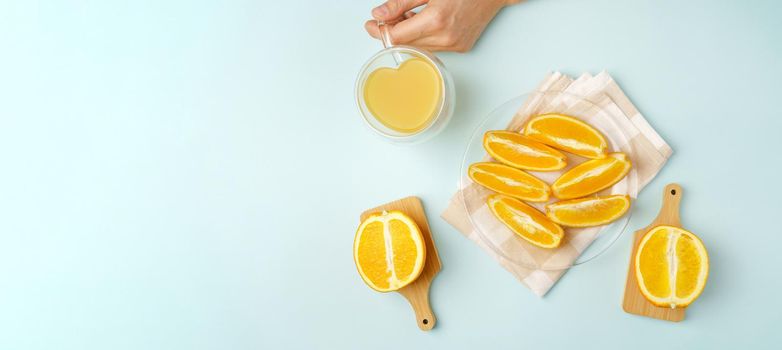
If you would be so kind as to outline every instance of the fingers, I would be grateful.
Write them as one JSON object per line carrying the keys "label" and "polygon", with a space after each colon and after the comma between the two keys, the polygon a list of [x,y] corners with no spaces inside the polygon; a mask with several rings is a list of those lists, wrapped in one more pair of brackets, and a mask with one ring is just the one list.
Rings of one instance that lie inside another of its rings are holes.
{"label": "fingers", "polygon": [[[407,44],[419,38],[425,34],[427,26],[425,19],[420,15],[410,15],[410,17],[395,24],[385,24],[388,28],[391,39],[394,44]],[[376,20],[370,20],[365,23],[365,30],[373,37],[377,39],[382,37]]]}
{"label": "fingers", "polygon": [[[449,51],[464,52],[465,50],[448,46],[441,45],[441,41],[437,38],[428,36],[423,36],[410,42],[401,42],[396,39],[391,40],[396,44],[406,44],[421,48],[432,52]],[[374,38],[379,40],[382,38],[376,21],[370,20],[365,23],[365,30]]]}
{"label": "fingers", "polygon": [[365,29],[371,37],[376,38],[374,39],[379,39],[381,38],[379,29],[377,23],[377,21],[373,20],[369,20],[365,22]]}
{"label": "fingers", "polygon": [[[427,49],[433,51],[462,51],[453,46],[450,39],[436,34],[442,27],[443,21],[438,15],[438,11],[427,11],[428,8],[418,13],[411,11],[406,11],[386,23],[392,43],[397,44],[411,45]],[[365,23],[365,29],[373,38],[380,39],[382,35],[377,20],[370,20]],[[401,1],[412,1],[410,0],[398,0]]]}
{"label": "fingers", "polygon": [[431,32],[431,22],[427,19],[431,16],[428,16],[426,11],[422,11],[421,13],[412,15],[406,19],[389,27],[389,32],[394,43],[401,44],[408,44],[418,39]]}
{"label": "fingers", "polygon": [[389,21],[405,16],[405,13],[412,9],[428,2],[428,0],[388,0],[388,1],[372,10],[372,15],[376,20]]}
{"label": "fingers", "polygon": [[[369,20],[365,22],[365,29],[370,36],[377,39],[381,38],[380,30],[379,29],[377,20]],[[405,20],[411,18],[417,14],[413,11],[407,11],[400,17],[385,21],[386,25],[390,28],[395,24]]]}

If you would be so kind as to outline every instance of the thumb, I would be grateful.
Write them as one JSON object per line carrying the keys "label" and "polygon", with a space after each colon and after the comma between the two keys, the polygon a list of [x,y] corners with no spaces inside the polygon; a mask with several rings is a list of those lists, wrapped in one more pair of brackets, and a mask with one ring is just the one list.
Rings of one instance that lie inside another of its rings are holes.
{"label": "thumb", "polygon": [[428,2],[428,0],[388,0],[387,2],[377,7],[372,10],[372,15],[376,20],[385,21],[391,21],[403,17],[404,13],[412,9]]}

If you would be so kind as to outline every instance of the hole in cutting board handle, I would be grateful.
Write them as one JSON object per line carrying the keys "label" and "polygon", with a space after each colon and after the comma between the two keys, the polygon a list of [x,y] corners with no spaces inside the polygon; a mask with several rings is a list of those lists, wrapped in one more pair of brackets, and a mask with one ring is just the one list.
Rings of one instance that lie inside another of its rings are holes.
{"label": "hole in cutting board handle", "polygon": [[429,323],[428,319],[423,319],[422,322],[425,326],[426,325]]}
{"label": "hole in cutting board handle", "polygon": [[676,195],[676,189],[673,189],[670,191],[671,195]]}

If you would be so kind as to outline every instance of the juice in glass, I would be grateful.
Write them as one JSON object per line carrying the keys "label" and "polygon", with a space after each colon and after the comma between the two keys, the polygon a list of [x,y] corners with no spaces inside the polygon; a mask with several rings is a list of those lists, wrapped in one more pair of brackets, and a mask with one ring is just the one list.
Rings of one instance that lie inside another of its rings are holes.
{"label": "juice in glass", "polygon": [[366,106],[375,119],[388,128],[403,134],[411,134],[421,131],[431,124],[439,109],[442,97],[442,78],[437,68],[426,59],[418,57],[410,57],[401,63],[398,68],[386,67],[377,68],[369,74],[364,85],[363,95]]}

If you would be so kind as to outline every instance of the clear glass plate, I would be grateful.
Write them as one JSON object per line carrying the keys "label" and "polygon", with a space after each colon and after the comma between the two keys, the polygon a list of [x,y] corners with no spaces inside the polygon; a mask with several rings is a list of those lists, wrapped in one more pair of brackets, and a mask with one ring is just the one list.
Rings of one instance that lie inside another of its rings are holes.
{"label": "clear glass plate", "polygon": [[[473,234],[499,257],[505,260],[530,269],[561,270],[593,260],[609,249],[625,231],[631,215],[632,209],[620,219],[610,224],[594,228],[565,228],[565,236],[559,247],[551,249],[540,248],[531,244],[511,231],[495,218],[486,205],[486,198],[493,192],[474,183],[467,175],[468,167],[473,163],[491,159],[483,149],[482,140],[485,132],[491,130],[509,130],[520,131],[525,124],[509,125],[517,113],[528,117],[548,113],[560,113],[578,118],[590,124],[605,135],[609,144],[609,152],[624,152],[632,159],[634,153],[630,140],[632,136],[619,126],[625,116],[613,116],[597,105],[579,96],[563,92],[534,92],[513,98],[490,112],[471,135],[460,169],[460,194],[465,210],[474,229]],[[638,176],[634,167],[622,181],[597,194],[628,194],[634,201],[638,192]],[[569,165],[563,170],[551,172],[528,172],[550,184],[565,171],[587,159],[567,153]],[[527,203],[543,211],[545,203]]]}

